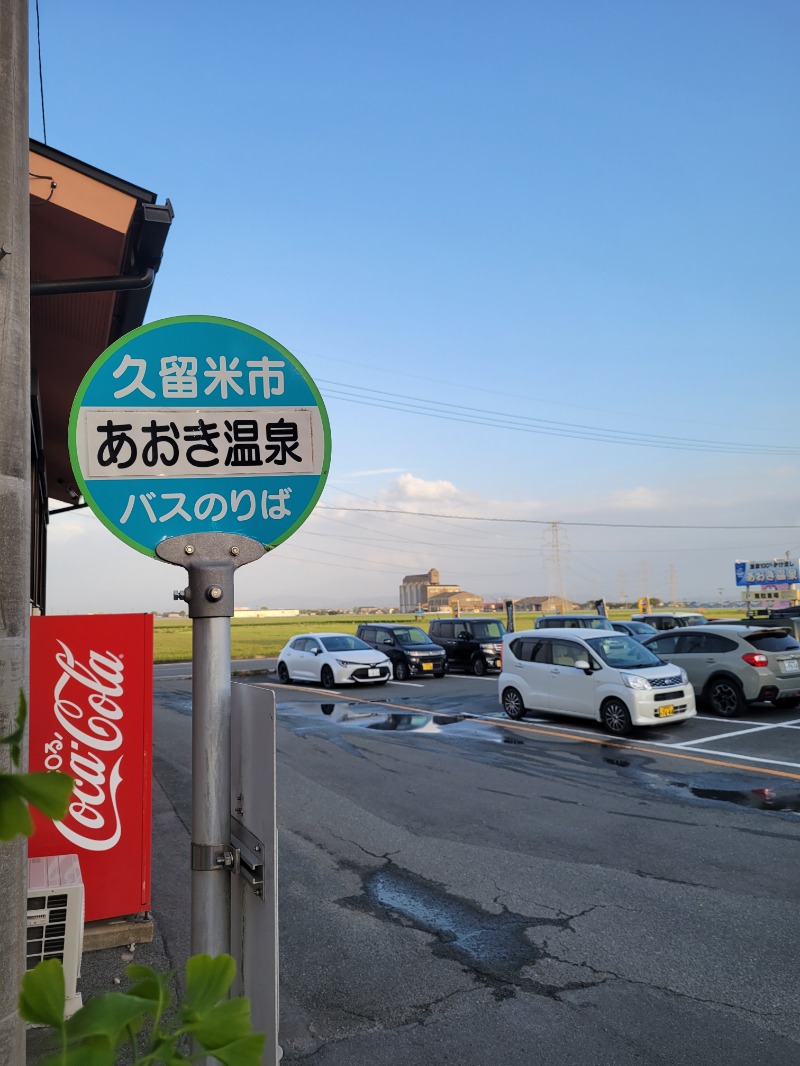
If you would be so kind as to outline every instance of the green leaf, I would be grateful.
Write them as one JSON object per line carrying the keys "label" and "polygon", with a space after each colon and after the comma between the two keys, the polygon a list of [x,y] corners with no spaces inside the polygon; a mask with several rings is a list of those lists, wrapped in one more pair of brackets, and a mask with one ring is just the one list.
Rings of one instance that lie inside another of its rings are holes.
{"label": "green leaf", "polygon": [[230,955],[222,954],[215,957],[205,954],[192,956],[187,960],[186,971],[186,1010],[197,1015],[201,1015],[216,1004],[227,995],[236,973],[236,963]]}
{"label": "green leaf", "polygon": [[253,1034],[238,1040],[234,1041],[223,1048],[217,1048],[210,1052],[211,1056],[227,1066],[261,1066],[266,1040],[265,1036],[261,1034]]}
{"label": "green leaf", "polygon": [[149,1000],[122,993],[107,993],[93,997],[65,1023],[68,1040],[90,1037],[104,1037],[109,1040],[112,1046],[116,1047],[127,1026],[140,1020],[151,1011],[152,1005]]}
{"label": "green leaf", "polygon": [[57,772],[38,772],[27,774],[15,774],[14,778],[17,790],[27,801],[49,818],[60,820],[65,816],[74,785],[74,779],[68,775]]}
{"label": "green leaf", "polygon": [[37,966],[25,973],[22,979],[18,1006],[20,1015],[24,1020],[37,1024],[50,1026],[62,1032],[64,1025],[65,993],[65,984],[63,968],[59,959],[41,961]]}
{"label": "green leaf", "polygon": [[94,1038],[83,1041],[79,1044],[57,1053],[50,1055],[39,1062],[37,1066],[115,1066],[116,1060],[116,1053],[114,1047],[104,1038]]}
{"label": "green leaf", "polygon": [[240,1038],[250,1035],[252,1032],[249,1001],[243,997],[223,1001],[203,1013],[199,1019],[186,1025],[186,1030],[192,1033],[204,1049],[212,1051]]}
{"label": "green leaf", "polygon": [[28,807],[17,787],[17,779],[23,775],[0,773],[0,840],[11,840],[19,835],[30,836],[33,831],[33,824]]}
{"label": "green leaf", "polygon": [[136,982],[127,992],[131,995],[148,1000],[152,1005],[150,1009],[157,1027],[161,1017],[171,1000],[171,982],[173,975],[173,971],[159,973],[149,967],[135,964],[131,964],[125,968],[126,974]]}

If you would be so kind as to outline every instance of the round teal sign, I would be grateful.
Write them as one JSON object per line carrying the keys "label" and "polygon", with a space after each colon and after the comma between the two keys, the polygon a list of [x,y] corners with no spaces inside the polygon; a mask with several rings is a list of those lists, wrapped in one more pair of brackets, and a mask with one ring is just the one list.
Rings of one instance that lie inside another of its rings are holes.
{"label": "round teal sign", "polygon": [[322,398],[306,370],[286,348],[259,330],[234,321],[202,315],[163,319],[131,331],[108,348],[87,372],[73,402],[69,428],[70,459],[83,497],[95,514],[118,538],[147,555],[156,556],[155,547],[167,538],[203,532],[231,533],[256,540],[269,550],[288,538],[309,516],[323,489],[330,465],[330,427]]}

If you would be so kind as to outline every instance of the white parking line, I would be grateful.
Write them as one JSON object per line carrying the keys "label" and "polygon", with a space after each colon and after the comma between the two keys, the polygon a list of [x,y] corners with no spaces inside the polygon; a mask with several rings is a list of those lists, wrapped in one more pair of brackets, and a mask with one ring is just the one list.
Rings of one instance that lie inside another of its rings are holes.
{"label": "white parking line", "polygon": [[[727,760],[744,761],[784,767],[800,771],[800,764],[792,762],[762,758],[728,751],[721,751],[713,749],[697,748],[691,748],[691,753],[706,754],[721,757]],[[676,745],[646,740],[638,742],[659,748],[674,749],[683,747],[683,745]]]}
{"label": "white parking line", "polygon": [[719,740],[726,741],[744,735],[765,731],[800,725],[800,720],[796,720],[788,723],[774,723],[764,724],[746,729],[738,729],[734,731],[707,737],[703,737],[686,741],[672,746],[676,747],[689,747],[699,743],[707,743]]}
{"label": "white parking line", "polygon": [[398,682],[391,679],[388,683],[392,685],[396,685],[402,687],[412,687],[425,688],[426,686],[420,683],[406,682]]}

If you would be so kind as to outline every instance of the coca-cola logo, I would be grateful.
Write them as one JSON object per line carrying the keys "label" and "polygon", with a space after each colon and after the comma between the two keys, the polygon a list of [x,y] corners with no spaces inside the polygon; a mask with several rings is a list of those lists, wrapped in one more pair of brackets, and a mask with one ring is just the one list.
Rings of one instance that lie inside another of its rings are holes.
{"label": "coca-cola logo", "polygon": [[77,661],[71,649],[63,641],[57,640],[62,650],[55,657],[61,673],[54,687],[53,700],[54,715],[63,732],[56,730],[51,741],[45,745],[45,767],[49,770],[64,770],[76,779],[67,817],[54,823],[60,833],[78,847],[92,851],[105,851],[114,847],[120,839],[122,830],[117,803],[117,793],[122,779],[121,772],[122,754],[114,755],[123,744],[123,734],[120,724],[124,716],[120,701],[123,696],[123,664],[121,659],[110,652],[89,651],[88,666]]}

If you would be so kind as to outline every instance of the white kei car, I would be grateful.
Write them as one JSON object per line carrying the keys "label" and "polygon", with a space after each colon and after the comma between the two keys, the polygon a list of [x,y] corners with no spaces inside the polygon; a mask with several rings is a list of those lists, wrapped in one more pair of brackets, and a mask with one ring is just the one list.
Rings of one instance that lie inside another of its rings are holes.
{"label": "white kei car", "polygon": [[635,726],[655,726],[686,719],[696,714],[694,690],[684,670],[659,658],[632,637],[615,631],[567,628],[531,630],[507,634],[503,639],[502,671],[499,679],[498,698],[506,713],[511,719],[522,719],[529,710],[579,716],[600,721],[611,734],[626,735]]}
{"label": "white kei car", "polygon": [[327,689],[340,684],[385,684],[392,676],[391,661],[382,653],[377,651],[355,636],[342,633],[312,633],[292,637],[280,653],[277,666],[278,680],[284,684],[296,681],[312,681]]}

